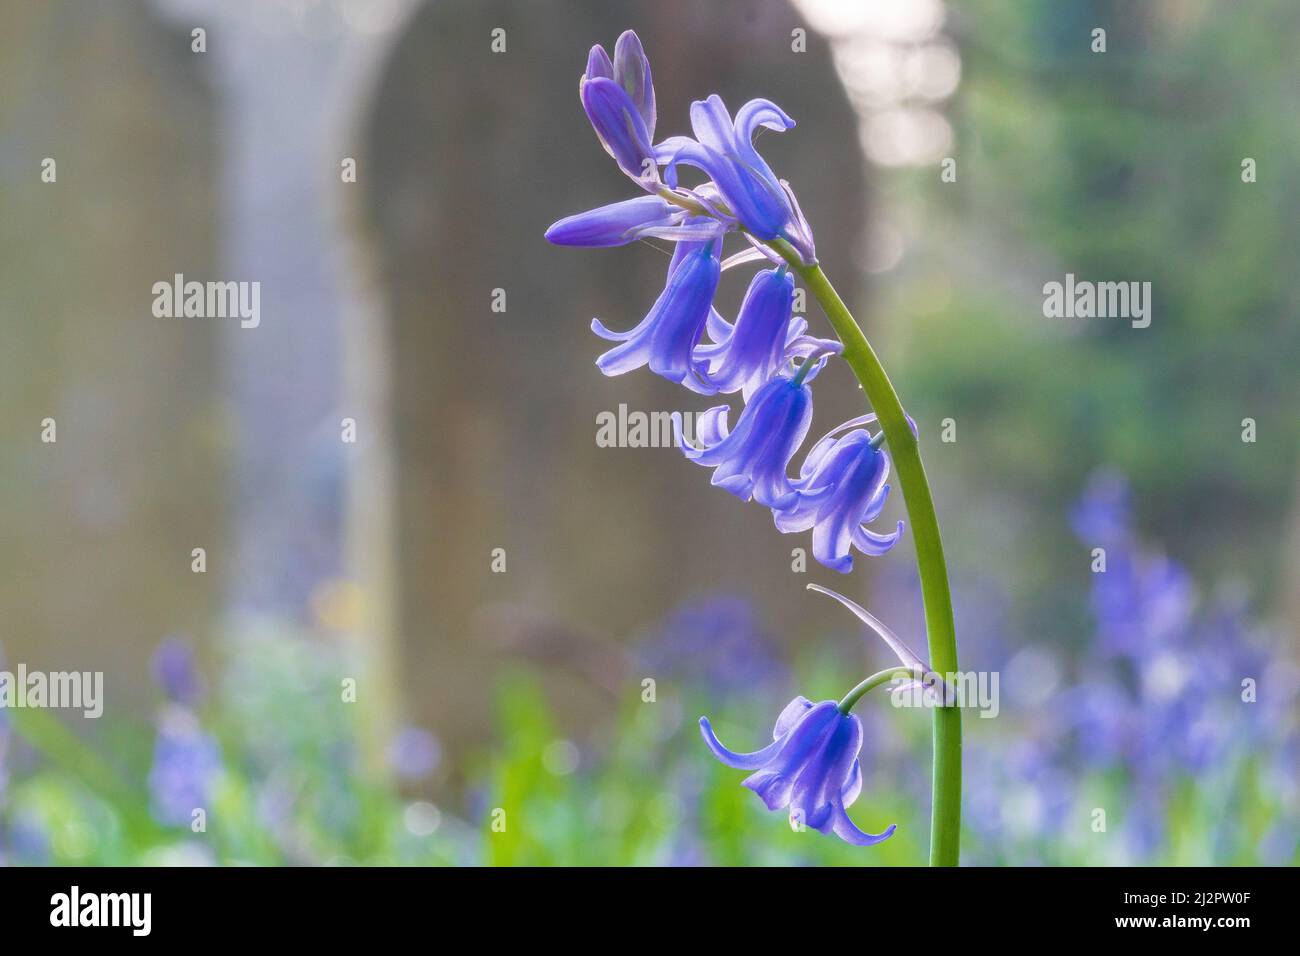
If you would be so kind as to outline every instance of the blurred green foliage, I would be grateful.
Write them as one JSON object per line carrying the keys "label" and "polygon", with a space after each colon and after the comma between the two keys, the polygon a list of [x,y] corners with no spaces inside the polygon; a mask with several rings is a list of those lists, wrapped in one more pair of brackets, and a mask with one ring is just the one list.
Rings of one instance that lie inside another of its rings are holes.
{"label": "blurred green foliage", "polygon": [[[1296,463],[1300,440],[1300,297],[1294,279],[1295,250],[1300,247],[1300,128],[1292,121],[1300,8],[1276,1],[1253,5],[1250,18],[1215,3],[974,3],[953,5],[948,27],[963,58],[961,88],[951,108],[958,182],[943,185],[932,167],[882,174],[885,214],[901,228],[909,252],[897,270],[879,281],[877,300],[866,316],[889,346],[887,362],[922,429],[946,535],[958,564],[984,565],[990,532],[1003,524],[998,573],[1021,602],[1027,634],[1081,623],[1066,584],[1082,581],[1080,555],[1060,520],[1089,470],[1106,463],[1130,475],[1146,529],[1203,577],[1240,576],[1266,606],[1285,596],[1291,561],[1282,530],[1297,519]],[[1140,330],[1119,319],[1046,319],[1041,286],[1070,272],[1080,279],[1150,281],[1155,304],[1152,325]],[[959,422],[956,445],[938,443],[939,423],[949,416]],[[1093,27],[1108,30],[1105,54],[1088,49]],[[1257,421],[1258,441],[1242,443],[1244,418]],[[1242,182],[1242,161],[1256,160],[1258,181]]]}
{"label": "blurred green foliage", "polygon": [[[10,864],[151,865],[155,864],[560,865],[917,865],[924,862],[928,837],[928,714],[890,707],[883,693],[861,711],[868,737],[863,759],[866,787],[851,813],[867,830],[898,823],[896,836],[874,849],[856,848],[812,831],[797,832],[740,785],[743,774],[719,765],[701,743],[696,722],[710,695],[684,686],[660,684],[657,701],[628,700],[611,726],[595,729],[579,754],[562,736],[538,680],[523,670],[502,681],[497,693],[497,745],[480,753],[462,784],[440,786],[435,830],[410,826],[413,804],[426,807],[431,797],[361,768],[354,705],[341,703],[327,658],[305,640],[262,641],[248,647],[233,683],[202,715],[220,739],[223,769],[211,788],[205,832],[161,825],[150,815],[148,727],[108,727],[118,737],[111,766],[44,712],[18,711],[12,729],[39,751],[11,746],[11,761],[20,764],[0,802],[0,851]],[[1167,838],[1139,861],[1119,815],[1100,833],[1092,828],[1092,808],[1133,806],[1132,783],[1116,770],[1079,776],[1059,822],[1035,812],[1032,781],[999,775],[996,766],[1029,726],[969,717],[965,860],[988,864],[1253,864],[1284,811],[1247,755],[1180,784],[1168,804],[1155,809],[1167,822]],[[742,747],[760,744],[780,703],[743,695],[714,714],[721,738]],[[842,668],[827,658],[798,669],[798,686],[826,697],[842,683]],[[1231,843],[1209,838],[1226,814],[1237,820]],[[1294,843],[1281,861],[1300,862]]]}

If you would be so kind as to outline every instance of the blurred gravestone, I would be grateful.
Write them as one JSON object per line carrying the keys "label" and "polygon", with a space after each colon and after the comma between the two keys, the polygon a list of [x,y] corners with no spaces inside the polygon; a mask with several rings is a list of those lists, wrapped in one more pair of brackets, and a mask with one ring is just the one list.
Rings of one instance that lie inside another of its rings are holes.
{"label": "blurred gravestone", "polygon": [[[6,4],[0,38],[0,352],[0,492],[7,504],[0,516],[0,604],[7,661],[38,670],[104,670],[108,715],[117,716],[149,700],[148,656],[164,635],[175,630],[203,636],[215,626],[218,598],[209,575],[191,573],[191,549],[201,546],[218,555],[224,547],[220,485],[223,429],[215,394],[214,330],[204,323],[157,319],[151,314],[152,284],[177,272],[207,274],[213,261],[211,107],[186,38],[162,27],[141,5],[65,3]],[[56,421],[55,443],[42,443],[42,421]],[[41,181],[42,161],[53,158],[56,181]]]}

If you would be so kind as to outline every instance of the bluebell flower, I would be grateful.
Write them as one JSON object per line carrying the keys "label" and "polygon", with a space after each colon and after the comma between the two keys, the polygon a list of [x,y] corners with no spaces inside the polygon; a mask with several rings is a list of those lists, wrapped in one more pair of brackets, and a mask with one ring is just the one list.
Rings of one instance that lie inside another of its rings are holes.
{"label": "bluebell flower", "polygon": [[701,339],[712,308],[712,301],[720,276],[719,240],[702,242],[679,242],[671,262],[666,286],[644,319],[630,331],[622,333],[611,332],[597,319],[593,319],[591,329],[602,338],[622,343],[598,357],[597,366],[606,376],[616,376],[648,365],[652,372],[703,394],[717,391],[707,384],[703,363],[695,358],[694,352]]}
{"label": "bluebell flower", "polygon": [[171,636],[163,641],[156,650],[151,661],[152,674],[156,683],[166,696],[173,702],[186,705],[195,705],[201,697],[203,690],[196,666],[192,648],[179,637]]}
{"label": "bluebell flower", "polygon": [[[0,809],[4,806],[7,783],[6,757],[9,749],[10,731],[9,717],[7,708],[0,707]],[[5,660],[2,647],[0,650],[0,667],[4,666]]]}
{"label": "bluebell flower", "polygon": [[7,835],[0,829],[0,836],[7,836],[7,846],[0,844],[0,868],[14,865],[35,866],[50,866],[52,856],[50,835],[40,814],[30,811],[14,814],[9,824]]}
{"label": "bluebell flower", "polygon": [[400,729],[389,744],[387,755],[388,764],[399,778],[412,781],[427,778],[436,770],[441,758],[441,745],[434,735],[418,727],[406,726]]}
{"label": "bluebell flower", "polygon": [[152,813],[159,822],[168,825],[190,824],[194,809],[210,809],[215,783],[221,769],[220,753],[216,741],[202,730],[193,713],[178,707],[171,707],[162,714],[155,744],[153,762],[148,778]]}
{"label": "bluebell flower", "polygon": [[765,99],[750,100],[737,112],[734,122],[719,95],[691,104],[691,120],[695,139],[680,136],[668,138],[656,148],[656,159],[665,165],[664,180],[671,188],[678,188],[678,165],[693,166],[707,173],[726,206],[724,210],[757,239],[768,241],[780,237],[790,242],[807,264],[817,262],[811,230],[788,184],[778,179],[752,144],[753,133],[760,126],[782,132],[793,127],[795,122],[776,105]]}
{"label": "bluebell flower", "polygon": [[[812,392],[804,378],[813,368],[802,368],[794,377],[775,376],[757,390],[746,404],[733,431],[728,424],[730,408],[724,405],[711,408],[700,415],[696,427],[696,438],[702,447],[696,449],[683,440],[680,416],[674,415],[674,425],[679,445],[687,458],[714,471],[711,483],[746,501],[753,499],[768,507],[785,509],[795,500],[795,490],[787,474],[788,465],[807,435],[813,415]],[[823,357],[811,360],[815,367],[827,360]]]}
{"label": "bluebell flower", "polygon": [[732,768],[754,771],[742,784],[756,793],[769,810],[788,809],[791,819],[826,834],[833,833],[849,843],[862,846],[874,845],[890,837],[897,827],[892,824],[879,834],[865,833],[850,820],[845,809],[856,801],[862,789],[862,774],[859,756],[863,738],[862,722],[854,715],[841,713],[835,701],[828,700],[815,704],[801,695],[790,702],[776,719],[772,744],[752,753],[735,753],[720,743],[705,716],[700,719],[701,732],[708,747],[721,762]]}
{"label": "bluebell flower", "polygon": [[1109,468],[1100,468],[1091,474],[1079,499],[1072,508],[1069,517],[1072,528],[1082,541],[1106,547],[1132,542],[1131,491],[1127,480],[1121,473]]}
{"label": "bluebell flower", "polygon": [[629,29],[618,38],[612,63],[603,46],[595,45],[590,52],[586,71],[580,80],[579,89],[582,105],[602,145],[626,174],[649,190],[658,186],[658,174],[652,142],[656,120],[655,99],[651,71],[638,37]]}
{"label": "bluebell flower", "polygon": [[720,393],[741,391],[745,401],[793,357],[806,358],[813,353],[839,351],[839,344],[806,335],[807,323],[801,318],[792,318],[794,279],[785,267],[779,269],[758,271],[751,281],[733,327],[715,313],[706,329],[714,343],[698,347],[694,356],[708,363],[708,378]]}
{"label": "bluebell flower", "polygon": [[873,414],[845,423],[824,436],[809,453],[793,486],[794,494],[784,507],[775,510],[774,519],[778,529],[785,533],[813,530],[813,552],[815,559],[828,568],[843,573],[851,572],[853,565],[852,548],[872,557],[885,553],[898,541],[903,529],[903,522],[899,521],[895,532],[881,535],[864,526],[880,515],[890,487],[886,482],[889,466],[888,457],[863,429],[855,429],[837,438],[836,431],[874,420]]}
{"label": "bluebell flower", "polygon": [[9,721],[6,710],[0,707],[0,808],[4,805],[8,781],[8,772],[6,768],[6,760],[9,747],[10,734]]}
{"label": "bluebell flower", "polygon": [[1136,660],[1183,637],[1191,627],[1195,600],[1190,576],[1182,565],[1159,554],[1143,553],[1133,533],[1129,485],[1122,475],[1103,468],[1091,476],[1080,499],[1072,511],[1071,522],[1080,541],[1089,548],[1100,546],[1106,550],[1106,570],[1092,576],[1091,599],[1102,650],[1114,656]]}

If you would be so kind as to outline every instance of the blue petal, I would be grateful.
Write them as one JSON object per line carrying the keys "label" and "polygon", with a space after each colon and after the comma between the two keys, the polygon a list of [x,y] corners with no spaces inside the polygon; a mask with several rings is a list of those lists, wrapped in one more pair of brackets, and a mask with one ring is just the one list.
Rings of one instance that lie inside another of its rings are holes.
{"label": "blue petal", "polygon": [[770,812],[789,806],[790,797],[794,782],[792,778],[778,771],[764,769],[760,769],[745,779],[741,784],[756,794]]}
{"label": "blue petal", "polygon": [[841,793],[841,800],[845,807],[852,806],[860,794],[863,786],[863,776],[859,760],[855,759],[848,778]]}
{"label": "blue petal", "polygon": [[677,445],[688,459],[695,460],[710,446],[718,443],[729,433],[728,424],[729,406],[723,405],[711,408],[700,414],[696,419],[695,438],[697,443],[704,447],[695,447],[685,440],[680,413],[674,412],[671,417]]}
{"label": "blue petal", "polygon": [[842,799],[842,794],[851,779],[853,765],[857,761],[862,742],[861,722],[856,716],[839,714],[834,725],[834,731],[827,739],[820,753],[801,771],[791,796],[790,807],[804,811],[806,825],[822,831],[830,822],[832,804]]}
{"label": "blue petal", "polygon": [[769,507],[784,508],[794,500],[795,491],[786,472],[790,461],[805,438],[812,416],[812,393],[806,384],[796,385],[789,379],[777,375],[755,393],[745,407],[735,427],[720,440],[686,456],[703,466],[715,468],[711,483],[745,500],[754,499]]}
{"label": "blue petal", "polygon": [[738,164],[732,159],[717,150],[695,141],[690,141],[669,155],[664,173],[665,181],[675,189],[678,181],[677,166],[682,165],[693,166],[705,172],[716,185],[724,200],[738,219],[759,239],[770,240],[778,236],[791,215],[779,186],[765,183],[751,170]]}
{"label": "blue petal", "polygon": [[719,343],[723,342],[732,333],[733,328],[721,315],[716,309],[712,309],[705,329],[712,340]]}
{"label": "blue petal", "polygon": [[585,76],[588,80],[600,77],[613,79],[614,75],[613,65],[604,47],[598,44],[590,49]]}
{"label": "blue petal", "polygon": [[727,225],[712,219],[698,220],[679,222],[675,221],[667,225],[651,224],[640,229],[632,239],[649,238],[661,238],[677,242],[686,241],[705,241],[721,238],[728,230]]}
{"label": "blue petal", "polygon": [[745,780],[742,785],[754,791],[771,811],[789,805],[792,791],[808,767],[814,765],[834,735],[841,716],[833,701],[824,701],[807,710],[804,715],[780,741],[782,745],[778,753],[765,762],[761,769]]}
{"label": "blue petal", "polygon": [[734,129],[731,117],[722,100],[717,94],[713,94],[703,101],[695,101],[691,104],[690,113],[692,129],[698,142],[708,148],[725,155],[734,149]]}
{"label": "blue petal", "polygon": [[807,698],[801,695],[790,701],[778,716],[774,726],[773,735],[774,740],[779,739],[787,734],[806,712],[815,705]]}
{"label": "blue petal", "polygon": [[775,176],[766,162],[758,153],[752,143],[754,132],[760,126],[779,132],[787,131],[795,126],[795,122],[781,109],[769,100],[755,99],[744,104],[735,116],[733,148],[748,166],[760,171],[764,179],[775,182]]}
{"label": "blue petal", "polygon": [[839,515],[834,515],[831,519],[818,521],[813,528],[812,548],[815,559],[824,566],[841,574],[851,573],[853,566],[853,558],[850,553],[853,528]]}
{"label": "blue petal", "polygon": [[701,732],[707,746],[721,762],[736,769],[756,770],[765,764],[780,751],[785,741],[779,740],[757,751],[748,753],[734,752],[722,745],[713,731],[707,717],[702,716],[699,721]]}
{"label": "blue petal", "polygon": [[730,392],[748,389],[751,394],[774,375],[783,362],[791,316],[794,291],[793,277],[788,273],[775,270],[763,270],[755,274],[745,294],[734,328],[723,344],[697,349],[697,357],[709,361],[709,378],[719,391]]}
{"label": "blue petal", "polygon": [[902,535],[904,528],[904,522],[899,520],[895,531],[889,534],[883,535],[871,531],[865,527],[859,526],[853,530],[853,542],[859,551],[869,556],[879,556],[884,554],[894,546]]}
{"label": "blue petal", "polygon": [[616,41],[613,70],[615,79],[626,91],[641,117],[651,140],[656,126],[656,103],[650,66],[639,38],[633,30],[627,30]]}
{"label": "blue petal", "polygon": [[611,331],[597,318],[593,318],[591,324],[592,331],[599,337],[608,341],[616,341],[621,342],[626,340],[630,333],[623,333]]}
{"label": "blue petal", "polygon": [[642,196],[606,205],[559,220],[546,231],[548,241],[560,245],[591,247],[608,247],[625,245],[645,234],[644,230],[656,226],[668,227],[682,217],[683,211],[678,207],[656,196]]}
{"label": "blue petal", "polygon": [[[667,137],[654,148],[655,157],[660,164],[668,163],[679,150],[696,143],[691,137],[678,135]],[[676,187],[676,181],[672,180],[669,185]]]}
{"label": "blue petal", "polygon": [[[600,356],[596,364],[605,375],[614,376],[648,365],[651,371],[667,379],[707,393],[707,389],[686,378],[698,372],[691,356],[702,335],[718,280],[720,263],[714,251],[714,243],[703,243],[672,266],[665,288],[642,322],[623,336],[622,344]],[[598,335],[602,332],[593,324]]]}
{"label": "blue petal", "polygon": [[650,135],[636,106],[623,88],[612,79],[599,76],[593,79],[584,78],[580,84],[580,98],[589,119],[601,143],[627,175],[644,185],[657,181]]}
{"label": "blue petal", "polygon": [[836,801],[832,810],[831,827],[834,833],[847,843],[859,846],[870,846],[878,844],[892,836],[896,829],[896,824],[892,824],[879,834],[870,834],[859,829],[848,816],[842,804]]}

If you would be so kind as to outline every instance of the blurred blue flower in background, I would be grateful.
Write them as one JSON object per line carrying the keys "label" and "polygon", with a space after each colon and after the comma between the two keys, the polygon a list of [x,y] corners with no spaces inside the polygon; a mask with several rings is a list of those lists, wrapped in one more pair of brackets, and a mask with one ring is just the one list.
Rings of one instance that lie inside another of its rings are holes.
{"label": "blurred blue flower in background", "polygon": [[[9,845],[11,841],[7,794],[9,777],[8,760],[11,747],[12,733],[7,708],[0,708],[0,867],[8,863]],[[0,649],[0,669],[5,665],[5,659],[2,646]]]}
{"label": "blurred blue flower in background", "polygon": [[171,636],[160,643],[151,660],[154,681],[169,701],[159,712],[152,764],[148,778],[151,812],[159,823],[176,826],[191,824],[194,809],[210,809],[214,786],[221,769],[220,750],[215,739],[204,731],[193,709],[203,694],[192,649],[181,639]]}
{"label": "blurred blue flower in background", "polygon": [[187,706],[195,706],[200,702],[204,689],[198,673],[193,648],[180,636],[168,636],[159,646],[152,657],[151,666],[154,681],[170,701]]}
{"label": "blurred blue flower in background", "polygon": [[[10,721],[7,708],[0,708],[0,838],[3,838],[3,813],[5,806],[5,797],[7,785],[7,757],[11,738]],[[0,649],[0,669],[4,666],[5,660],[2,649]]]}
{"label": "blurred blue flower in background", "polygon": [[1134,658],[1148,656],[1154,646],[1176,640],[1189,627],[1193,604],[1190,576],[1182,566],[1158,554],[1143,553],[1139,548],[1132,525],[1130,488],[1121,474],[1105,468],[1092,475],[1070,517],[1076,535],[1086,547],[1104,549],[1105,570],[1093,574],[1092,602],[1101,652]]}
{"label": "blurred blue flower in background", "polygon": [[152,766],[149,773],[150,806],[155,819],[166,825],[189,825],[195,809],[211,810],[214,785],[221,770],[220,752],[215,739],[202,730],[197,719],[191,712],[173,705],[164,709],[159,719]]}
{"label": "blurred blue flower in background", "polygon": [[1196,774],[1225,759],[1244,736],[1271,726],[1254,701],[1244,701],[1242,680],[1259,680],[1267,663],[1242,605],[1219,604],[1199,612],[1189,573],[1171,558],[1142,548],[1133,529],[1128,486],[1122,476],[1106,470],[1091,477],[1071,519],[1084,545],[1105,548],[1105,567],[1092,575],[1091,595],[1096,627],[1096,643],[1106,656],[1089,658],[1083,669],[1083,680],[1069,693],[1079,754],[1088,761],[1125,764],[1138,779],[1162,778],[1176,772]]}
{"label": "blurred blue flower in background", "polygon": [[437,769],[441,758],[441,745],[433,734],[418,727],[406,726],[397,731],[389,746],[387,755],[389,766],[400,779],[414,781],[427,778]]}
{"label": "blurred blue flower in background", "polygon": [[722,594],[691,601],[677,608],[651,631],[639,640],[636,654],[639,666],[661,680],[676,681],[706,690],[716,695],[756,693],[788,682],[788,670],[770,633],[765,630],[753,603],[742,596]]}
{"label": "blurred blue flower in background", "polygon": [[[1188,572],[1179,563],[1142,544],[1134,528],[1129,484],[1119,472],[1104,470],[1092,475],[1068,517],[1084,546],[1106,548],[1105,570],[1091,574],[1089,597],[1095,623],[1091,642],[1077,658],[1074,679],[1040,703],[1022,702],[1012,692],[1004,716],[1015,724],[1022,741],[1011,749],[1002,735],[972,733],[968,748],[968,826],[980,837],[971,843],[971,861],[1060,862],[1060,858],[1036,858],[1041,848],[1094,838],[1100,858],[1119,865],[1160,861],[1177,839],[1170,822],[1181,813],[1188,786],[1194,786],[1198,801],[1221,809],[1197,820],[1198,863],[1230,858],[1231,848],[1243,845],[1241,813],[1231,812],[1261,791],[1282,820],[1295,818],[1299,802],[1293,762],[1297,749],[1296,668],[1270,645],[1267,634],[1253,621],[1240,591],[1199,604]],[[1293,861],[1300,846],[1295,829],[1275,824],[1261,837],[1259,856],[1279,863]],[[1113,840],[1090,829],[1098,801],[1108,810]],[[1008,692],[1017,686],[1012,678],[1028,648],[1006,663]],[[1012,846],[1009,858],[997,855]]]}

